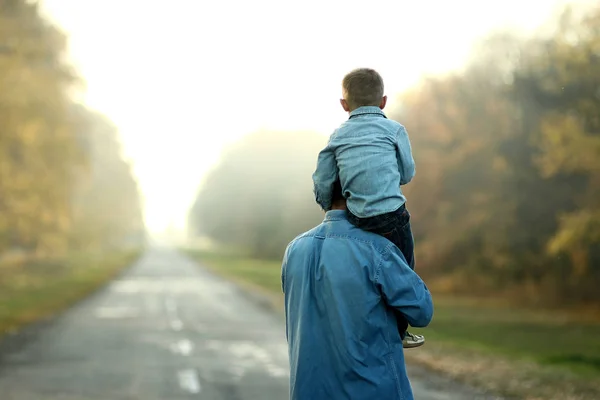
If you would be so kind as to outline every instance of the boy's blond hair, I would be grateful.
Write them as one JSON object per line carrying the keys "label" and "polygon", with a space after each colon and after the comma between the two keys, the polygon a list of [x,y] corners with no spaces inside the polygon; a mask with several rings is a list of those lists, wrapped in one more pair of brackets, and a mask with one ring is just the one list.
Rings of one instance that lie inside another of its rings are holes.
{"label": "boy's blond hair", "polygon": [[345,99],[351,110],[355,109],[362,106],[379,106],[384,94],[384,85],[383,80],[379,73],[372,69],[366,68],[357,68],[348,73],[344,78],[342,84]]}

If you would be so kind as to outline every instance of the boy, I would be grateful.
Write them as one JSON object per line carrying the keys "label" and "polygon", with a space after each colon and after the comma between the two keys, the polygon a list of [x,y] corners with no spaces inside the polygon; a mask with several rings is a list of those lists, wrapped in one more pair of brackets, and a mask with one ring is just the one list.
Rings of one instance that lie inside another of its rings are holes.
{"label": "boy", "polygon": [[[348,217],[351,223],[359,228],[379,234],[389,239],[400,249],[410,267],[414,270],[414,243],[409,221],[410,216],[405,206],[406,200],[399,186],[409,183],[415,175],[415,165],[407,132],[401,124],[388,119],[383,112],[387,99],[384,95],[384,87],[382,77],[373,69],[361,68],[352,71],[345,76],[342,83],[343,97],[340,102],[344,110],[349,113],[349,119],[340,126],[331,136],[327,145],[319,154],[316,170],[313,175],[314,192],[317,203],[326,211],[331,209],[332,190],[335,182],[339,179],[347,201]],[[403,339],[403,347],[408,348],[422,346],[425,337],[407,332],[408,324],[403,315],[397,315],[399,331]]]}

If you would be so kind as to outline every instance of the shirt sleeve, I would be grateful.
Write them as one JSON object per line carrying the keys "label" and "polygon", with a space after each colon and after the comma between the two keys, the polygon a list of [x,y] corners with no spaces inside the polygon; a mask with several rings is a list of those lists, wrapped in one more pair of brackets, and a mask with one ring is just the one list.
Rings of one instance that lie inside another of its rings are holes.
{"label": "shirt sleeve", "polygon": [[[288,257],[292,243],[290,243],[286,248],[284,254],[282,262],[281,273],[281,285],[284,296],[286,296],[286,274],[288,262]],[[290,341],[289,340],[289,331],[287,313],[287,298],[284,304],[284,311],[286,316],[285,321],[285,328],[286,340]]]}
{"label": "shirt sleeve", "polygon": [[400,184],[404,185],[410,182],[415,175],[415,163],[413,158],[411,146],[407,131],[402,125],[397,134],[397,155],[399,172],[401,177]]}
{"label": "shirt sleeve", "polygon": [[382,258],[376,274],[376,278],[382,294],[385,300],[389,306],[394,308],[403,314],[411,326],[416,327],[424,327],[429,324],[433,316],[433,305],[431,295],[425,284],[422,280],[407,264],[399,249],[395,246],[391,245],[388,251]]}
{"label": "shirt sleeve", "polygon": [[289,244],[285,251],[282,262],[281,273],[281,283],[282,291],[285,295],[285,285],[286,271],[287,263],[289,248]]}
{"label": "shirt sleeve", "polygon": [[318,157],[316,170],[313,174],[313,190],[316,202],[326,211],[330,210],[332,205],[333,187],[338,177],[337,165],[332,147],[328,144],[319,154]]}

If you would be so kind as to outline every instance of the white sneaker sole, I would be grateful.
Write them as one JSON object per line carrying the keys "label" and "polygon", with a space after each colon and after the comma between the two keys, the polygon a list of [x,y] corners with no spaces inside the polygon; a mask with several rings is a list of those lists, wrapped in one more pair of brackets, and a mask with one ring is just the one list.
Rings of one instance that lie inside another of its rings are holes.
{"label": "white sneaker sole", "polygon": [[424,345],[425,341],[424,340],[420,342],[408,342],[410,343],[403,342],[403,348],[414,348],[419,347],[423,345]]}

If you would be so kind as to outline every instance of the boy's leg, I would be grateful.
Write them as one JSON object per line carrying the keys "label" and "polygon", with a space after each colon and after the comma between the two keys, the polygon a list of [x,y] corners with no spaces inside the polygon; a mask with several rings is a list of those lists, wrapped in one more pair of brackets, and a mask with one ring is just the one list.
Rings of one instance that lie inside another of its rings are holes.
{"label": "boy's leg", "polygon": [[[397,210],[391,213],[364,219],[359,218],[349,213],[349,219],[351,223],[361,229],[375,233],[385,237],[396,245],[403,254],[410,268],[414,270],[415,263],[414,256],[414,241],[410,225],[410,215],[404,205]],[[421,346],[424,342],[424,337],[420,335],[416,335],[406,332],[409,325],[405,317],[401,313],[394,311],[397,319],[397,326],[403,341],[404,347],[408,348]]]}
{"label": "boy's leg", "polygon": [[[394,213],[394,225],[389,232],[382,234],[395,244],[403,254],[410,268],[414,270],[415,266],[414,245],[414,240],[410,224],[410,214],[404,205]],[[397,319],[397,326],[403,340],[403,346],[406,348],[418,347],[422,345],[426,339],[421,335],[416,335],[408,332],[408,323],[405,317],[401,313],[396,313]]]}
{"label": "boy's leg", "polygon": [[393,226],[388,227],[389,231],[381,234],[394,243],[400,250],[404,256],[409,267],[413,270],[415,269],[414,242],[410,222],[410,214],[404,205],[392,214],[394,215]]}

